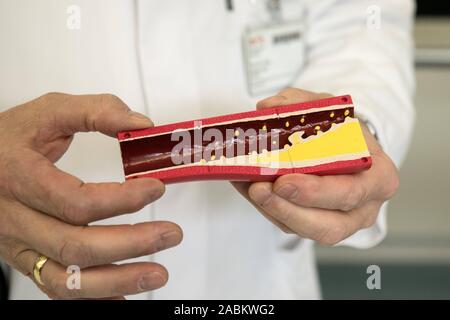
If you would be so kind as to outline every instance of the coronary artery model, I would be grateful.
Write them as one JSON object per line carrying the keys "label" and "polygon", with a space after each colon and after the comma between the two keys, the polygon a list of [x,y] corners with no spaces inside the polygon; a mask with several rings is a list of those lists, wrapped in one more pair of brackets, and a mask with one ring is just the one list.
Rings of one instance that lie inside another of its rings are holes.
{"label": "coronary artery model", "polygon": [[354,116],[354,109],[350,95],[256,111],[235,114],[165,125],[141,130],[121,132],[118,135],[126,179],[149,177],[159,179],[166,183],[200,180],[270,181],[282,175],[294,173],[302,173],[322,175],[355,173],[370,168],[371,158],[358,121]]}

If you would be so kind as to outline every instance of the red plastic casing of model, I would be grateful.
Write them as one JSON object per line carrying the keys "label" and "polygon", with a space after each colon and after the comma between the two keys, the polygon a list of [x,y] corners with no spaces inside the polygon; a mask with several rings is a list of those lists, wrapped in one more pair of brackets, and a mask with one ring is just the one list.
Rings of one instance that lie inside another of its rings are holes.
{"label": "red plastic casing of model", "polygon": [[348,95],[302,103],[295,104],[267,109],[220,116],[165,125],[139,130],[118,132],[118,139],[121,146],[122,158],[125,170],[125,175],[127,180],[136,178],[147,177],[158,179],[166,183],[173,183],[203,180],[257,181],[272,181],[278,177],[283,175],[296,173],[322,175],[350,174],[359,172],[370,168],[372,161],[370,156],[360,158],[355,160],[337,161],[329,163],[312,166],[296,168],[283,168],[275,169],[263,168],[256,166],[217,166],[200,165],[184,167],[180,167],[174,166],[166,170],[158,171],[149,170],[140,172],[133,172],[133,174],[127,174],[127,166],[129,166],[128,148],[124,142],[140,139],[150,138],[155,135],[169,134],[176,130],[189,130],[195,127],[196,123],[201,122],[203,126],[211,127],[211,125],[261,117],[266,116],[271,116],[276,117],[287,113],[305,110],[315,109],[338,105],[347,106],[353,104],[351,97]]}

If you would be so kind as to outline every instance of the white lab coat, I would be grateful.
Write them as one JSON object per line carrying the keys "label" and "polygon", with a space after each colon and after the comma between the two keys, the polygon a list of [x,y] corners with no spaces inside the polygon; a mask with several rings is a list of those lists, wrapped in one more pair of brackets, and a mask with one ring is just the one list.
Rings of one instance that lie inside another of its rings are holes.
{"label": "white lab coat", "polygon": [[[119,96],[136,111],[149,114],[156,124],[161,124],[253,109],[259,97],[250,97],[247,92],[241,49],[241,35],[245,25],[263,23],[269,17],[263,0],[235,0],[234,12],[227,12],[223,0],[39,0],[0,0],[0,111],[49,92],[90,93],[108,92]],[[183,243],[178,247],[148,258],[165,265],[170,273],[170,282],[163,289],[138,297],[159,299],[182,298],[193,299],[204,298],[295,299],[320,297],[312,242],[284,234],[266,220],[226,182],[197,182],[168,186],[166,195],[156,203],[136,214],[113,219],[105,223],[132,223],[151,220],[169,220],[180,224],[185,234]],[[414,118],[411,99],[413,88],[411,27],[414,8],[411,0],[334,1],[330,0],[282,0],[285,19],[302,20],[305,25],[304,41],[306,58],[303,71],[292,86],[336,94],[352,93],[358,113],[374,125],[384,148],[398,164],[404,157]],[[118,143],[113,139],[96,134],[79,134],[69,151],[59,163],[60,167],[88,181],[119,181],[123,179]],[[357,233],[342,243],[362,248],[369,247],[379,242],[386,233],[384,208],[375,226]],[[44,298],[29,280],[15,272],[12,281],[12,298]],[[73,4],[79,5],[82,11],[81,30],[73,31],[66,28],[67,7]],[[367,9],[371,4],[381,7],[381,30],[371,30],[366,27]]]}

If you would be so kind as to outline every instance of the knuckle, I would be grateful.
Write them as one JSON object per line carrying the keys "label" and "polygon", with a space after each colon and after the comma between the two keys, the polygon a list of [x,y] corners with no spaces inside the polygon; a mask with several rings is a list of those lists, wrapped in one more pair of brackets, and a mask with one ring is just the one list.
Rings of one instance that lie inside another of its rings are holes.
{"label": "knuckle", "polygon": [[356,183],[352,182],[350,186],[349,190],[346,194],[342,202],[340,210],[343,211],[347,212],[352,210],[360,204],[362,200],[366,198],[367,194],[366,188],[363,186],[357,185]]}
{"label": "knuckle", "polygon": [[301,91],[301,90],[296,88],[290,87],[283,89],[280,93],[280,95],[285,96],[289,96],[297,93]]}
{"label": "knuckle", "polygon": [[387,186],[386,193],[386,198],[389,199],[393,197],[396,193],[397,192],[400,185],[400,180],[397,173],[394,175],[393,175],[390,181]]}
{"label": "knuckle", "polygon": [[61,207],[60,213],[63,220],[68,223],[74,225],[85,225],[90,222],[87,217],[87,213],[92,211],[93,208],[91,199],[85,196],[82,201],[74,201],[66,203]]}
{"label": "knuckle", "polygon": [[312,177],[308,177],[308,179],[304,179],[301,183],[296,183],[299,189],[298,195],[297,196],[299,200],[302,204],[308,205],[315,201],[315,200],[320,193],[320,184],[318,180]]}
{"label": "knuckle", "polygon": [[50,92],[43,95],[36,100],[38,102],[38,106],[46,108],[50,106],[56,107],[65,102],[69,99],[69,95],[64,93],[56,92]]}
{"label": "knuckle", "polygon": [[105,94],[101,94],[100,97],[107,101],[111,101],[115,102],[116,101],[120,101],[120,98],[117,96],[113,94],[109,93],[103,93]]}
{"label": "knuckle", "polygon": [[58,258],[61,263],[66,266],[72,265],[76,265],[82,267],[89,266],[94,264],[94,256],[89,246],[82,242],[82,241],[71,238],[67,238],[64,242],[59,249]]}
{"label": "knuckle", "polygon": [[343,211],[347,212],[351,210],[356,206],[357,202],[357,196],[356,192],[348,192],[345,197],[341,205],[340,210]]}
{"label": "knuckle", "polygon": [[110,105],[119,106],[125,108],[125,105],[123,101],[117,96],[113,94],[108,93],[99,95],[101,105],[105,106],[112,106]]}
{"label": "knuckle", "polygon": [[301,90],[297,88],[292,87],[289,87],[285,88],[282,92],[290,93],[294,93],[301,92]]}
{"label": "knuckle", "polygon": [[40,99],[47,102],[53,102],[58,101],[65,97],[66,95],[66,94],[58,92],[49,92],[43,95],[38,99]]}

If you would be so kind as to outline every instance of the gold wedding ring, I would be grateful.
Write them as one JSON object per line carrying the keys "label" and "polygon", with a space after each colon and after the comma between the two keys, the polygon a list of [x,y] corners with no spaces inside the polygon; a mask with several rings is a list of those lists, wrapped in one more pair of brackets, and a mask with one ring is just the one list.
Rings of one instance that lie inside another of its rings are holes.
{"label": "gold wedding ring", "polygon": [[36,260],[36,261],[33,268],[33,274],[35,279],[40,285],[44,286],[44,283],[42,282],[41,275],[42,270],[44,266],[48,260],[48,258],[42,255],[40,255]]}

